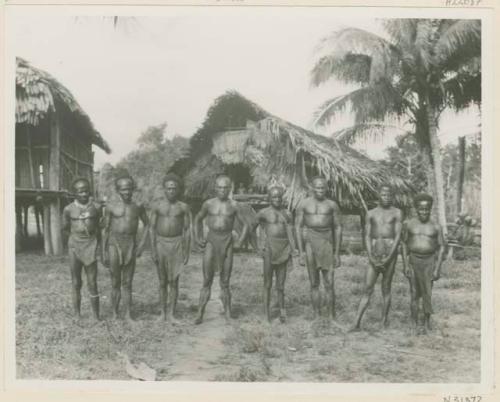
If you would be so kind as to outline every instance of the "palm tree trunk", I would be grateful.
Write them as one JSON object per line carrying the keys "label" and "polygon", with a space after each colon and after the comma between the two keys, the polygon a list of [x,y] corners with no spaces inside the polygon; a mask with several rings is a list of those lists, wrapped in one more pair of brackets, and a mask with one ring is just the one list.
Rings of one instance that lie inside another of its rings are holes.
{"label": "palm tree trunk", "polygon": [[429,136],[430,152],[432,159],[434,182],[433,184],[439,224],[441,225],[445,238],[447,234],[447,226],[445,202],[443,173],[442,171],[441,148],[439,139],[437,135],[437,114],[433,107],[427,102],[426,108],[427,112]]}
{"label": "palm tree trunk", "polygon": [[459,168],[458,173],[457,192],[457,196],[456,200],[457,204],[457,214],[461,213],[462,209],[463,186],[464,182],[465,170],[465,136],[461,136],[459,139],[459,145],[458,164]]}

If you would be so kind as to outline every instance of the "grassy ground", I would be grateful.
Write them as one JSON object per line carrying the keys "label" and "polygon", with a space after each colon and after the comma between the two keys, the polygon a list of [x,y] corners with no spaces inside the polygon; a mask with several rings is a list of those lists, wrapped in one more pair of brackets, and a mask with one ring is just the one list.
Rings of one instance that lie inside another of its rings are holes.
{"label": "grassy ground", "polygon": [[[479,260],[445,262],[442,279],[435,284],[433,296],[435,332],[424,336],[414,336],[409,329],[409,291],[399,263],[394,279],[390,329],[380,329],[381,298],[379,284],[363,322],[363,333],[347,333],[325,321],[311,322],[308,279],[304,268],[298,266],[289,272],[286,288],[288,323],[283,325],[276,320],[270,325],[263,320],[261,294],[261,260],[252,254],[238,254],[235,258],[232,281],[234,319],[231,324],[225,324],[218,295],[218,283],[214,283],[212,299],[208,305],[205,322],[199,326],[193,325],[201,282],[200,256],[195,254],[181,276],[178,315],[182,325],[174,326],[156,321],[159,314],[156,272],[148,254],[139,259],[134,284],[134,324],[110,321],[109,282],[107,270],[100,265],[99,276],[103,322],[96,325],[91,324],[88,294],[84,287],[82,301],[83,320],[77,325],[71,318],[70,280],[66,257],[46,257],[41,254],[17,254],[16,279],[16,338],[17,377],[25,379],[129,379],[119,352],[125,352],[134,363],[144,362],[155,369],[159,380],[277,381],[358,382],[478,382],[480,378],[480,266]],[[338,297],[338,323],[345,328],[352,324],[362,288],[366,258],[358,256],[343,256],[343,266],[336,273],[336,286]]]}

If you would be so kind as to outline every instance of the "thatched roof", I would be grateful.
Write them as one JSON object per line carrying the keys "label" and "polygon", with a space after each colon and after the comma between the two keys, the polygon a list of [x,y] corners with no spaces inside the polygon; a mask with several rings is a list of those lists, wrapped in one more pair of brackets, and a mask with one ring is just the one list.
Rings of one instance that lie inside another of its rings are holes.
{"label": "thatched roof", "polygon": [[248,167],[254,179],[263,187],[272,178],[284,183],[286,188],[285,197],[290,205],[294,206],[308,194],[310,177],[321,175],[328,180],[333,198],[346,210],[355,210],[366,207],[367,203],[375,199],[377,189],[381,184],[388,183],[394,188],[397,204],[401,206],[409,206],[412,189],[411,185],[398,175],[346,145],[327,137],[316,134],[272,115],[237,92],[231,91],[218,98],[210,108],[203,124],[190,140],[190,157],[176,163],[172,169],[185,177],[187,196],[205,198],[213,185],[215,173],[230,172],[237,162]]}
{"label": "thatched roof", "polygon": [[26,123],[36,126],[44,119],[49,112],[61,112],[60,108],[65,108],[72,114],[82,133],[88,136],[92,143],[99,147],[108,153],[111,152],[109,145],[95,129],[89,117],[80,106],[73,96],[70,91],[49,74],[44,71],[33,67],[25,60],[21,58],[16,58],[16,123]]}

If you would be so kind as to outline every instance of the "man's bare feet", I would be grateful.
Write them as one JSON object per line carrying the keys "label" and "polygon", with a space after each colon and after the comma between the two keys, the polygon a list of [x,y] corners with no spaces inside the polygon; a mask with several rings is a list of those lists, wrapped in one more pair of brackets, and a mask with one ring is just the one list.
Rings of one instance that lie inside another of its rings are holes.
{"label": "man's bare feet", "polygon": [[194,324],[197,325],[198,325],[202,323],[203,321],[203,317],[201,316],[199,316],[195,319]]}
{"label": "man's bare feet", "polygon": [[167,320],[170,324],[175,325],[173,326],[179,325],[182,323],[173,316],[174,315],[169,315],[167,319]]}
{"label": "man's bare feet", "polygon": [[350,328],[349,328],[348,332],[352,333],[355,332],[361,332],[361,327],[359,325],[355,325]]}
{"label": "man's bare feet", "polygon": [[163,322],[167,321],[167,316],[165,314],[161,313],[159,317],[157,319],[158,322]]}

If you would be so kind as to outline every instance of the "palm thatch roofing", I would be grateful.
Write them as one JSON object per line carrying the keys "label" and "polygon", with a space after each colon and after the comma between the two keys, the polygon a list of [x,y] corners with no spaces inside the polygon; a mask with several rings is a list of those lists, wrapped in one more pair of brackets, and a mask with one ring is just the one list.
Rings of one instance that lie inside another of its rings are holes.
{"label": "palm thatch roofing", "polygon": [[217,173],[230,173],[239,164],[243,164],[250,172],[255,184],[264,189],[271,179],[284,184],[285,196],[289,206],[293,207],[309,193],[309,179],[317,175],[325,177],[328,181],[331,195],[344,210],[366,210],[369,203],[375,199],[378,188],[383,184],[389,184],[394,189],[396,204],[402,207],[408,207],[413,190],[409,182],[383,166],[337,140],[316,134],[272,115],[235,91],[229,91],[215,100],[209,109],[205,120],[202,125],[190,140],[190,156],[175,163],[172,170],[184,177],[186,196],[194,198],[206,198],[212,188]]}
{"label": "palm thatch roofing", "polygon": [[108,153],[112,152],[110,147],[100,134],[94,127],[89,117],[84,111],[75,99],[69,90],[49,74],[44,71],[31,66],[26,60],[18,57],[16,61],[16,123],[25,123],[36,126],[51,112],[61,112],[65,109],[71,113],[74,120],[81,130],[79,131],[87,136],[91,142]]}

